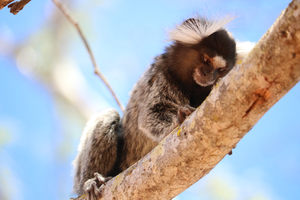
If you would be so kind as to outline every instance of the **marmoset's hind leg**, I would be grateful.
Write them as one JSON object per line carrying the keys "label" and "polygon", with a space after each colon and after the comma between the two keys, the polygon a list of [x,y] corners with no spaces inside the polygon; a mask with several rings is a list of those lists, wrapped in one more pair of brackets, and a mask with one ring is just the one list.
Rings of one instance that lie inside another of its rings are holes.
{"label": "marmoset's hind leg", "polygon": [[[74,190],[79,196],[87,192],[85,189],[89,190],[92,187],[85,187],[85,182],[89,181],[89,185],[92,185],[93,181],[99,186],[106,181],[106,177],[113,169],[116,162],[117,156],[117,130],[120,119],[120,117],[117,111],[113,109],[107,109],[93,116],[88,122],[82,134],[80,143],[78,148],[78,152],[77,156],[73,162],[74,168]],[[95,173],[98,173],[98,176],[95,178]],[[101,179],[103,183],[99,183]]]}

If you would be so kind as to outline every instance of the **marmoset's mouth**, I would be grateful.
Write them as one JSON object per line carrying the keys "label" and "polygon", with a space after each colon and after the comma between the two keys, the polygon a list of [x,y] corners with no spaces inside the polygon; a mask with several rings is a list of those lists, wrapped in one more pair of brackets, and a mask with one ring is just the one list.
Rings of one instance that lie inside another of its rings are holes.
{"label": "marmoset's mouth", "polygon": [[214,76],[203,76],[200,70],[200,69],[197,68],[197,70],[196,68],[193,74],[193,78],[195,82],[199,85],[204,87],[212,85],[215,81],[216,80],[212,77]]}

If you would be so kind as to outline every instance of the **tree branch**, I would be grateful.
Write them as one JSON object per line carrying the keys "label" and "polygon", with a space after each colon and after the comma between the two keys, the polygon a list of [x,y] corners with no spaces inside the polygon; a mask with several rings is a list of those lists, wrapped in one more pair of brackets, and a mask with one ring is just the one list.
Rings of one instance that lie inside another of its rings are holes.
{"label": "tree branch", "polygon": [[[293,87],[300,79],[300,0],[294,0],[261,39],[240,66],[233,69],[228,75],[217,84],[203,104],[178,128],[171,133],[154,149],[148,154],[129,168],[108,182],[102,189],[102,199],[150,199],[170,199],[178,195],[212,170],[258,121],[269,109]],[[77,199],[85,199],[84,195]]]}
{"label": "tree branch", "polygon": [[21,10],[22,10],[24,6],[30,2],[32,0],[22,0],[12,3],[11,2],[15,1],[13,0],[0,0],[0,11],[3,8],[8,5],[8,8],[10,8],[10,12],[14,14],[15,15]]}
{"label": "tree branch", "polygon": [[96,62],[93,54],[89,46],[87,41],[84,36],[78,23],[65,6],[60,2],[56,0],[52,0],[55,5],[59,8],[70,22],[70,23],[74,25],[84,43],[87,49],[91,59],[94,67],[94,73],[100,77],[100,78],[109,90],[119,106],[122,111],[123,112],[124,112],[124,108],[123,106],[117,97],[113,90],[104,76],[101,72]]}
{"label": "tree branch", "polygon": [[9,4],[15,0],[0,0],[0,10],[7,6]]}
{"label": "tree branch", "polygon": [[20,1],[12,3],[9,5],[8,4],[8,8],[10,8],[10,12],[14,14],[15,15],[21,10],[22,10],[25,5],[31,1],[32,0],[20,0]]}

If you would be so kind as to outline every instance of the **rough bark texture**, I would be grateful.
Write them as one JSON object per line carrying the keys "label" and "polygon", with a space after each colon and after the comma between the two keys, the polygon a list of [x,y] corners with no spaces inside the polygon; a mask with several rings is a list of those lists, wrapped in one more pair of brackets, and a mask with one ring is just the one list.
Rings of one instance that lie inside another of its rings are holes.
{"label": "rough bark texture", "polygon": [[[231,71],[228,76],[219,82],[205,101],[181,126],[175,130],[154,149],[139,161],[119,175],[108,182],[103,188],[103,199],[128,199],[132,200],[139,199],[171,199],[185,190],[212,170],[271,107],[291,89],[300,79],[300,0],[295,0],[288,7],[269,30],[261,39],[241,65]],[[85,199],[84,195],[80,199]]]}

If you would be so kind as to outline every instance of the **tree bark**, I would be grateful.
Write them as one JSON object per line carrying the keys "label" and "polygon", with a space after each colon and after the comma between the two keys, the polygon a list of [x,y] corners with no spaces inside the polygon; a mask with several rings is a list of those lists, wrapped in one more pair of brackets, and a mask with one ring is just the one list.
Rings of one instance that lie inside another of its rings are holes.
{"label": "tree bark", "polygon": [[[143,158],[126,170],[108,182],[102,189],[102,199],[128,199],[132,200],[139,199],[170,199],[178,195],[212,170],[258,121],[269,109],[293,87],[300,79],[300,0],[294,0],[279,17],[274,24],[260,40],[244,61],[230,72],[228,76],[219,81],[203,104],[193,113],[189,117],[182,125],[167,136],[159,145]],[[80,199],[86,199],[83,195]]]}

